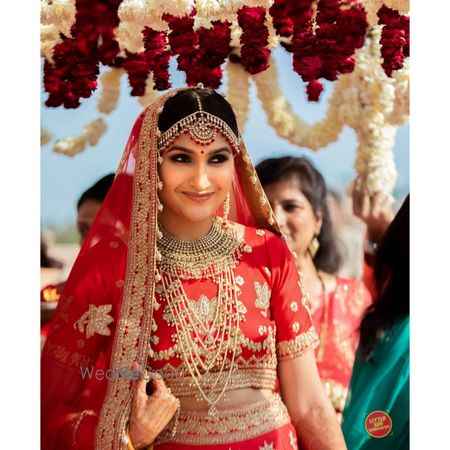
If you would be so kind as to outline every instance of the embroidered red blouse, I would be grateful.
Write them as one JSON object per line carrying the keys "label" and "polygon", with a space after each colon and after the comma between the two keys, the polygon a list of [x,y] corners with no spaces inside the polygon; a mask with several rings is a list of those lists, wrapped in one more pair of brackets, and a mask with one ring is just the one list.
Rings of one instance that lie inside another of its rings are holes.
{"label": "embroidered red blouse", "polygon": [[[239,291],[238,299],[241,303],[242,319],[239,330],[238,352],[227,390],[250,387],[275,389],[277,359],[293,358],[318,345],[318,337],[313,325],[307,302],[307,297],[301,291],[299,277],[293,257],[286,245],[280,238],[267,230],[245,227],[244,240],[247,245],[241,258],[233,272]],[[107,374],[100,378],[95,375],[95,367],[108,367],[119,316],[126,266],[126,246],[118,238],[107,242],[101,241],[84,255],[85,264],[80,266],[82,282],[73,289],[74,295],[62,302],[57,312],[54,327],[48,339],[46,356],[52,364],[60,363],[64,370],[70,369],[81,374],[80,369],[94,368],[94,376],[88,374],[82,381],[79,398],[71,409],[75,412],[88,410],[94,413],[83,415],[74,436],[69,426],[54,424],[61,429],[58,440],[67,447],[83,449],[92,447],[98,414],[107,384]],[[168,379],[167,370],[182,369],[182,361],[173,346],[176,342],[174,327],[164,318],[165,304],[160,295],[161,290],[157,284],[155,297],[149,365],[152,370],[166,370],[166,382],[177,396],[197,394],[188,373],[184,371],[184,376]],[[213,303],[218,287],[210,280],[191,280],[182,282],[187,296],[191,301]],[[47,376],[45,369],[46,361],[42,360],[43,376]],[[45,392],[43,392],[43,408],[46,409]],[[53,366],[52,374],[56,373]]]}

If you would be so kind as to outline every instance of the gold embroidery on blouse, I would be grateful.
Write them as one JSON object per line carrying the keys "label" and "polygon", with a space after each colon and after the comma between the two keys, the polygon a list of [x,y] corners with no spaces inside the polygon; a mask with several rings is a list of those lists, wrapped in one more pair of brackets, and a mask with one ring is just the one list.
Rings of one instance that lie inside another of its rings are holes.
{"label": "gold embroidery on blouse", "polygon": [[294,322],[292,325],[292,329],[294,333],[298,333],[298,332],[300,329],[300,324],[298,322]]}
{"label": "gold embroidery on blouse", "polygon": [[296,301],[292,301],[290,305],[290,307],[291,311],[296,312],[298,311],[299,307],[298,308],[298,303]]}
{"label": "gold embroidery on blouse", "polygon": [[[229,382],[227,387],[227,391],[250,388],[275,390],[276,374],[276,370],[255,367],[246,369],[238,368],[231,373]],[[193,386],[193,380],[185,370],[180,365],[176,368],[170,364],[166,364],[162,370],[163,374],[177,374],[173,377],[165,377],[165,382],[172,392],[177,397],[183,397],[195,395],[196,392]],[[214,383],[216,378],[211,374],[205,374],[202,381],[207,388],[211,390],[211,393],[218,393],[221,387]]]}
{"label": "gold embroidery on blouse", "polygon": [[262,286],[259,282],[255,281],[254,284],[255,289],[257,296],[257,298],[255,302],[255,306],[262,309],[266,309],[270,306],[271,291],[266,281]]}
{"label": "gold embroidery on blouse", "polygon": [[165,431],[156,439],[156,445],[163,443],[173,443],[191,445],[212,445],[232,443],[248,440],[265,434],[289,423],[290,419],[287,409],[278,394],[274,393],[270,399],[265,399],[255,404],[219,411],[214,418],[209,417],[206,412],[190,411],[181,411],[178,420],[177,431],[175,437],[170,438],[170,431]]}
{"label": "gold embroidery on blouse", "polygon": [[300,334],[293,339],[279,342],[277,344],[277,351],[279,358],[290,358],[302,355],[305,351],[311,348],[315,348],[319,343],[319,338],[313,326],[305,332]]}
{"label": "gold embroidery on blouse", "polygon": [[272,441],[270,444],[268,443],[264,440],[264,445],[259,447],[259,450],[274,450],[273,443]]}
{"label": "gold embroidery on blouse", "polygon": [[74,329],[78,329],[79,333],[86,333],[86,338],[90,338],[96,333],[101,335],[108,336],[112,333],[108,326],[109,324],[115,320],[108,314],[112,309],[112,305],[101,305],[97,307],[91,303],[89,306],[89,310],[82,315],[74,324]]}
{"label": "gold embroidery on blouse", "polygon": [[264,236],[265,234],[265,230],[261,229],[257,229],[256,232],[256,234],[260,236]]}

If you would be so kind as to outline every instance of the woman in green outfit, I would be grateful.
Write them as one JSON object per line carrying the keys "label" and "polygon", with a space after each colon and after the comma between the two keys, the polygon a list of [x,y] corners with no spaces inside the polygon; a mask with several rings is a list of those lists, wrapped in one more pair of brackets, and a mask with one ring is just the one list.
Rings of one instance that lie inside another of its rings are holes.
{"label": "woman in green outfit", "polygon": [[409,195],[381,240],[374,266],[374,276],[378,293],[378,297],[366,312],[360,326],[360,341],[351,378],[349,394],[344,412],[343,427],[344,436],[349,450],[405,450],[409,448]]}

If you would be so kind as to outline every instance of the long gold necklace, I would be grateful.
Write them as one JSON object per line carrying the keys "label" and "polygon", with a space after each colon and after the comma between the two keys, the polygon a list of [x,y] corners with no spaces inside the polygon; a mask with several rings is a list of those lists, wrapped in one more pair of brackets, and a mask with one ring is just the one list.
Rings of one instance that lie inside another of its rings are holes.
{"label": "long gold necklace", "polygon": [[[162,235],[157,243],[161,258],[157,265],[162,285],[162,294],[168,304],[163,317],[176,329],[176,352],[182,361],[198,390],[198,398],[207,401],[209,415],[215,415],[217,411],[217,404],[226,392],[234,367],[235,359],[240,350],[239,343],[240,332],[239,324],[245,313],[245,306],[237,299],[237,289],[233,271],[245,250],[245,243],[232,228],[225,231],[215,219],[211,231],[204,238],[194,241],[179,241],[160,226]],[[186,296],[181,279],[202,279],[211,278],[218,286],[217,296],[213,300],[213,311],[209,311],[212,303],[203,298],[199,300],[200,304],[194,303]]]}

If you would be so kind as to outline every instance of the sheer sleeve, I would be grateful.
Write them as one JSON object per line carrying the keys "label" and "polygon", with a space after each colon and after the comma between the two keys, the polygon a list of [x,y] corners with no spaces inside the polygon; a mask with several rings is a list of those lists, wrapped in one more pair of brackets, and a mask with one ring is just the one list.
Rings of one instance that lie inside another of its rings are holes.
{"label": "sheer sleeve", "polygon": [[52,327],[43,350],[41,364],[41,401],[42,447],[48,450],[59,448],[84,449],[93,448],[93,441],[99,412],[106,387],[106,379],[98,376],[108,368],[105,356],[115,330],[115,317],[123,283],[120,282],[126,252],[124,244],[114,240],[100,242],[79,258],[67,281],[56,311]]}
{"label": "sheer sleeve", "polygon": [[272,280],[271,298],[270,303],[271,316],[275,320],[276,328],[277,355],[279,359],[293,358],[302,355],[305,351],[318,345],[319,339],[313,325],[306,295],[302,291],[300,279],[293,257],[286,244],[278,237],[271,233],[267,233],[266,245],[269,257]]}

